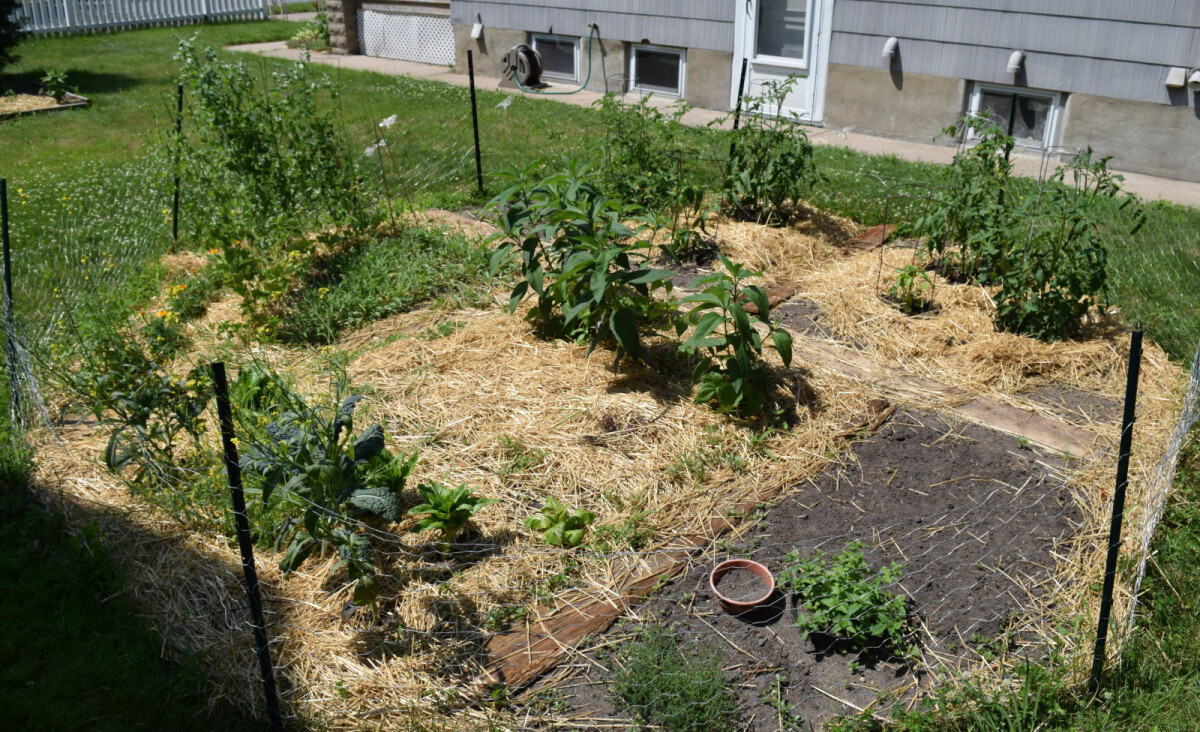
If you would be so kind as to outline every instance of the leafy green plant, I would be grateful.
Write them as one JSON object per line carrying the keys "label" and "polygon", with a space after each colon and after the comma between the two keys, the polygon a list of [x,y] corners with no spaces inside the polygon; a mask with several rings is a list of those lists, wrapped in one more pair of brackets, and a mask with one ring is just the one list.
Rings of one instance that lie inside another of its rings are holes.
{"label": "leafy green plant", "polygon": [[318,12],[315,18],[310,22],[306,22],[294,36],[286,42],[287,47],[310,50],[327,50],[330,46],[329,24],[327,14],[323,12]]}
{"label": "leafy green plant", "polygon": [[[785,366],[791,366],[792,342],[790,335],[770,320],[769,301],[765,292],[757,285],[743,285],[744,279],[757,275],[739,264],[733,263],[722,254],[719,258],[725,270],[698,279],[695,286],[703,288],[701,292],[681,299],[681,304],[692,305],[683,317],[694,329],[688,339],[680,345],[681,351],[701,357],[693,371],[693,383],[700,383],[694,401],[699,404],[714,402],[722,413],[735,412],[743,416],[755,416],[763,410],[767,395],[767,372],[761,360],[764,340],[752,324],[751,317],[765,328],[773,348],[777,351]],[[752,317],[745,307],[752,302],[757,311]]]}
{"label": "leafy green plant", "polygon": [[[1068,165],[1059,167],[1039,195],[1026,198],[1024,219],[1033,222],[1018,249],[1007,258],[997,277],[1000,289],[996,299],[996,322],[1002,329],[1053,341],[1066,337],[1078,329],[1082,318],[1107,290],[1107,252],[1097,234],[1105,224],[1099,199],[1118,199],[1122,177],[1107,170],[1108,157],[1093,161],[1089,148],[1076,156]],[[1144,221],[1144,215],[1135,197],[1127,196],[1120,199],[1118,208],[1130,210],[1130,233],[1136,233]]]}
{"label": "leafy green plant", "polygon": [[440,549],[443,555],[449,555],[452,544],[462,529],[466,527],[474,514],[484,507],[497,502],[497,500],[472,495],[474,490],[462,484],[454,489],[437,482],[421,484],[417,488],[424,502],[407,511],[409,515],[425,515],[410,531],[418,533],[431,529],[438,530]]}
{"label": "leafy green plant", "polygon": [[178,316],[173,310],[162,310],[157,313],[142,327],[141,331],[147,345],[147,349],[152,358],[165,364],[187,345],[189,341]]}
{"label": "leafy green plant", "polygon": [[594,544],[597,550],[604,552],[611,552],[626,548],[637,551],[647,547],[654,536],[654,530],[647,525],[648,519],[652,512],[648,511],[640,511],[619,524],[612,524],[597,526],[594,530]]}
{"label": "leafy green plant", "polygon": [[40,80],[44,94],[53,98],[57,103],[61,103],[68,90],[66,75],[64,71],[57,69],[46,69]]}
{"label": "leafy green plant", "polygon": [[1014,205],[1019,200],[1017,192],[1010,189],[1011,163],[1006,159],[1014,146],[1014,140],[1007,135],[986,115],[976,117],[969,116],[943,130],[942,135],[959,136],[962,141],[951,164],[946,167],[942,185],[930,193],[929,205],[912,225],[913,234],[923,238],[925,249],[940,265],[942,274],[954,280],[991,284],[998,273],[997,269],[1012,250],[1020,225]]}
{"label": "leafy green plant", "polygon": [[686,155],[691,146],[686,143],[691,133],[680,121],[689,108],[681,99],[665,111],[652,103],[648,94],[634,104],[626,103],[614,94],[608,94],[596,102],[606,134],[604,147],[603,188],[618,198],[649,209],[664,208],[681,185],[681,170],[680,155]]}
{"label": "leafy green plant", "polygon": [[632,640],[617,653],[618,665],[612,687],[624,707],[635,713],[648,724],[672,731],[695,730],[731,731],[738,728],[739,707],[730,679],[722,669],[722,658],[711,646],[685,650],[671,631],[659,625],[641,627]]}
{"label": "leafy green plant", "polygon": [[672,272],[647,266],[652,244],[640,235],[651,229],[651,220],[619,200],[606,195],[590,180],[590,167],[575,164],[569,170],[549,176],[528,191],[520,180],[494,199],[491,206],[504,206],[498,218],[503,231],[492,238],[500,241],[491,260],[490,270],[493,274],[516,255],[520,258],[521,281],[513,288],[508,304],[511,313],[531,294],[538,300],[527,316],[548,334],[590,341],[589,353],[606,340],[615,341],[617,362],[623,356],[644,359],[640,331],[670,314],[672,303],[654,296],[658,290],[670,295]]}
{"label": "leafy green plant", "polygon": [[795,115],[784,113],[784,103],[796,82],[795,76],[782,81],[764,82],[760,94],[744,98],[743,124],[732,133],[735,150],[730,162],[723,192],[725,203],[736,214],[765,223],[782,224],[790,218],[790,209],[820,178],[813,158],[813,147]]}
{"label": "leafy green plant", "polygon": [[237,385],[235,400],[244,414],[267,408],[276,412],[259,434],[251,423],[252,434],[240,460],[243,471],[255,479],[246,491],[248,495],[258,495],[265,506],[275,498],[293,511],[303,512],[301,519],[286,518],[272,530],[278,543],[290,541],[279,566],[286,574],[298,569],[313,552],[333,546],[339,558],[329,572],[344,570],[354,583],[353,598],[356,605],[373,605],[378,593],[374,554],[367,536],[359,531],[358,516],[373,515],[392,522],[403,518],[401,494],[418,458],[417,453],[393,457],[386,449],[383,427],[374,425],[353,437],[353,415],[362,395],[342,396],[344,380],[336,380],[334,408],[311,408],[268,371],[257,369]]}
{"label": "leafy green plant", "polygon": [[933,282],[924,269],[914,264],[910,264],[905,267],[897,269],[895,281],[888,291],[887,296],[906,314],[911,315],[926,311],[932,304]]}
{"label": "leafy green plant", "polygon": [[705,190],[700,186],[692,184],[681,184],[671,202],[672,214],[670,229],[670,242],[662,246],[665,252],[672,260],[678,263],[694,262],[702,265],[712,261],[720,249],[708,233],[707,223],[714,210],[708,203]]}
{"label": "leafy green plant", "polygon": [[567,506],[553,498],[548,498],[541,510],[542,516],[529,516],[522,521],[527,527],[542,533],[543,540],[549,545],[568,549],[580,546],[584,541],[588,527],[597,518],[595,513],[584,510],[572,510]]}
{"label": "leafy green plant", "polygon": [[805,560],[795,549],[783,559],[787,567],[779,575],[779,586],[794,595],[797,612],[796,626],[806,633],[823,633],[846,640],[857,651],[888,646],[898,654],[905,655],[911,646],[908,636],[906,598],[887,589],[903,577],[900,564],[887,565],[875,573],[869,569],[864,558],[862,542],[848,543],[842,552],[831,556],[820,550]]}

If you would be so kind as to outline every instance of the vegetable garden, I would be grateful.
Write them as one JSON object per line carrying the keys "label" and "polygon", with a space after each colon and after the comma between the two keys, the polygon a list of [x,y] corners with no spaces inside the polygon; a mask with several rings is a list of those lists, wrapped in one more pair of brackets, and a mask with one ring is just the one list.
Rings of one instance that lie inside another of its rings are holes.
{"label": "vegetable garden", "polygon": [[[800,125],[766,114],[784,87],[748,100],[737,132],[686,129],[670,109],[607,97],[594,117],[594,145],[557,141],[563,156],[521,162],[489,180],[494,197],[473,200],[470,132],[445,126],[438,154],[421,157],[420,99],[396,98],[397,111],[361,134],[340,121],[336,86],[301,63],[261,73],[183,41],[176,56],[188,104],[179,134],[165,136],[148,167],[105,193],[154,216],[118,231],[80,224],[64,194],[58,220],[43,226],[67,266],[17,274],[13,392],[36,447],[36,475],[46,502],[78,521],[93,520],[126,567],[128,590],[178,655],[199,655],[215,697],[263,713],[209,364],[227,364],[236,447],[283,712],[296,726],[522,729],[635,727],[741,729],[951,728],[995,712],[1017,727],[1041,713],[1020,696],[1038,673],[1071,690],[1086,681],[1100,600],[1131,325],[1147,327],[1110,651],[1118,653],[1130,630],[1148,547],[1200,397],[1193,348],[1200,314],[1184,293],[1146,287],[1145,262],[1127,244],[1168,229],[1162,209],[1125,196],[1104,159],[1085,150],[1040,182],[1010,176],[1011,140],[985,120],[964,120],[947,135],[978,134],[930,184],[848,173],[818,155]],[[776,591],[747,614],[722,611],[708,572],[726,557],[752,558],[774,572]],[[13,196],[14,248],[29,241],[21,209],[51,200],[31,185]],[[181,179],[180,241],[170,242],[171,212],[158,204]],[[78,296],[117,281],[150,292],[139,299]],[[1183,251],[1168,278],[1200,282],[1195,257]],[[127,279],[139,254],[157,259],[158,280]],[[873,201],[843,217],[848,189]],[[522,107],[483,114],[485,128]]]}

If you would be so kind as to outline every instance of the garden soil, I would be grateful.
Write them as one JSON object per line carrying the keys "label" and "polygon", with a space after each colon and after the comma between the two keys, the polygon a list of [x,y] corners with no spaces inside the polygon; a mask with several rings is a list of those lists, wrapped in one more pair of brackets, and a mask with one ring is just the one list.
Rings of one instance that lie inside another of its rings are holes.
{"label": "garden soil", "polygon": [[[575,678],[555,679],[555,686],[573,708],[566,718],[587,727],[589,721],[638,718],[609,693],[612,666],[620,661],[620,646],[606,641],[630,635],[640,623],[664,623],[689,647],[719,647],[724,666],[734,681],[742,715],[738,729],[779,730],[778,708],[767,701],[777,684],[794,717],[804,720],[803,729],[821,729],[828,720],[866,708],[886,713],[891,703],[904,705],[941,675],[999,653],[1016,654],[1037,636],[1021,634],[1022,612],[1037,607],[1036,588],[1048,580],[1054,553],[1083,518],[1070,497],[1048,475],[1043,456],[1009,436],[973,425],[953,424],[933,413],[900,411],[872,438],[855,443],[846,459],[791,492],[732,541],[693,560],[689,570],[607,635],[595,643],[603,649],[587,653],[593,663]],[[922,629],[921,672],[885,652],[843,653],[826,638],[809,638],[793,625],[797,610],[793,599],[779,590],[763,608],[736,617],[722,611],[708,586],[708,575],[715,563],[732,556],[752,557],[778,575],[787,565],[783,557],[794,549],[806,558],[818,550],[836,554],[850,538],[864,538],[868,565],[873,569],[895,562],[903,566],[904,576],[893,589],[911,597],[912,623]],[[986,503],[991,507],[986,525],[963,521],[973,508]]]}

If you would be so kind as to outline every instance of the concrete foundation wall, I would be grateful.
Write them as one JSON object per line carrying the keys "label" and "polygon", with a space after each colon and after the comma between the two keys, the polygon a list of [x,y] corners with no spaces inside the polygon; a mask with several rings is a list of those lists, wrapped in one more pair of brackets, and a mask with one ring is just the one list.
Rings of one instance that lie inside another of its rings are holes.
{"label": "concrete foundation wall", "polygon": [[1200,102],[1192,95],[1191,104],[1169,105],[1131,101],[1073,93],[1067,100],[1062,139],[1062,146],[1082,149],[1090,146],[1098,156],[1112,156],[1110,168],[1191,181],[1200,181]]}
{"label": "concrete foundation wall", "polygon": [[501,77],[501,60],[509,49],[515,45],[528,42],[528,34],[522,31],[487,28],[479,39],[470,38],[472,26],[454,24],[453,27],[455,43],[455,71],[466,74],[468,69],[467,58],[467,50],[472,50],[476,76],[482,77]]}
{"label": "concrete foundation wall", "polygon": [[966,86],[962,80],[902,72],[902,60],[897,59],[890,70],[835,64],[829,65],[826,87],[824,122],[826,127],[835,128],[853,127],[859,133],[928,142],[961,117],[965,110]]}
{"label": "concrete foundation wall", "polygon": [[729,109],[729,103],[732,78],[732,53],[728,53],[698,49],[690,49],[687,53],[685,92],[686,100],[693,106],[724,111]]}

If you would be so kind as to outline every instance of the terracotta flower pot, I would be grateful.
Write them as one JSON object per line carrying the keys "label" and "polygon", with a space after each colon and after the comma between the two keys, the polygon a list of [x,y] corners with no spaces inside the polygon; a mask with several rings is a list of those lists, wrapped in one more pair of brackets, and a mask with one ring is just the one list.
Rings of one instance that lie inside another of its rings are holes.
{"label": "terracotta flower pot", "polygon": [[[774,593],[775,583],[772,573],[762,564],[746,559],[729,559],[718,564],[710,574],[709,581],[710,587],[722,608],[730,614],[739,614],[752,610],[768,601]],[[739,585],[740,592],[731,597],[718,589],[719,581],[727,574],[735,571],[739,573],[748,573],[754,577],[762,591],[755,590],[747,595],[745,588]]]}

